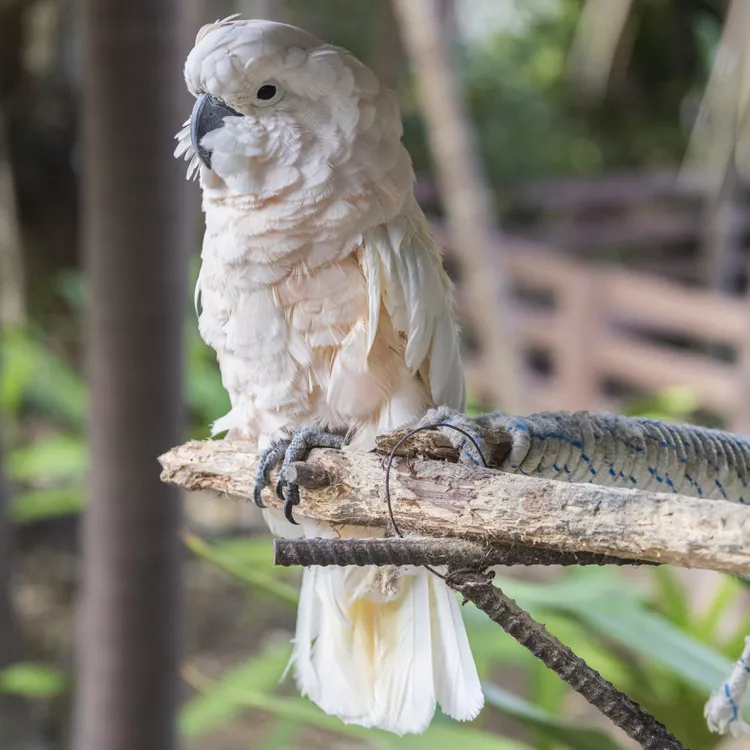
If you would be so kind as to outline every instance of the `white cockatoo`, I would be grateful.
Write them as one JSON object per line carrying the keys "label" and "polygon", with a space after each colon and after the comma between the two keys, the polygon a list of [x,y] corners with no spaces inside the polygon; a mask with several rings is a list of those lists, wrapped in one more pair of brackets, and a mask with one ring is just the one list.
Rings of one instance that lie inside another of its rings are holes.
{"label": "white cockatoo", "polygon": [[[216,352],[232,410],[214,424],[214,432],[256,443],[261,454],[256,502],[272,468],[283,459],[279,491],[286,502],[284,512],[263,510],[271,530],[280,536],[366,536],[364,528],[334,528],[302,518],[298,527],[291,510],[299,500],[298,489],[283,481],[284,467],[318,445],[372,450],[375,436],[418,420],[427,409],[441,404],[460,410],[465,406],[465,388],[452,305],[452,287],[414,192],[411,159],[401,142],[402,123],[395,95],[347,51],[324,43],[297,27],[265,21],[228,19],[202,28],[184,66],[187,86],[197,100],[190,120],[179,134],[176,155],[190,159],[189,176],[199,171],[207,223],[196,295],[202,304],[198,324],[203,338]],[[472,720],[483,707],[483,695],[456,597],[443,581],[421,568],[370,568],[311,568],[304,571],[292,660],[299,689],[325,711],[348,722],[404,734],[427,729],[437,705],[457,720]]]}

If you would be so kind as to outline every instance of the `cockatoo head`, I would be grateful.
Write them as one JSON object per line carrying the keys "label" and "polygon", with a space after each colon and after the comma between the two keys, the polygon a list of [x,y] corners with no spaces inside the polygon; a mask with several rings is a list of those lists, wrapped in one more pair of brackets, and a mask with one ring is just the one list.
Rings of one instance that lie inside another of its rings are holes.
{"label": "cockatoo head", "polygon": [[346,51],[323,43],[297,27],[267,21],[230,19],[202,27],[184,66],[187,86],[197,100],[189,122],[179,135],[176,155],[190,159],[189,177],[200,170],[203,188],[216,188],[262,200],[281,197],[304,204],[317,203],[336,191],[339,198],[354,199],[374,183],[391,183],[390,193],[399,192],[412,180],[411,163],[401,143],[402,121],[394,95],[379,84],[375,74]]}

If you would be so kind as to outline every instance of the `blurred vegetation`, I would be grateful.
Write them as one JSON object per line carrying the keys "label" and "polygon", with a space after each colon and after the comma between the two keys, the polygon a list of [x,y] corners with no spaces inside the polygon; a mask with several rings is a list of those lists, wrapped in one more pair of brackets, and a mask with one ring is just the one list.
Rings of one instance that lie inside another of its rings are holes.
{"label": "blurred vegetation", "polygon": [[[577,95],[566,77],[565,62],[582,4],[581,0],[559,0],[544,13],[529,2],[522,31],[497,32],[457,52],[468,102],[477,123],[480,147],[489,179],[497,189],[541,176],[593,174],[624,167],[652,168],[677,165],[684,153],[696,94],[702,87],[721,28],[720,3],[641,0],[633,20],[632,49],[617,64],[604,100],[591,103]],[[728,673],[750,627],[750,618],[738,614],[744,586],[733,578],[722,578],[707,605],[697,612],[685,580],[669,569],[641,570],[637,578],[617,569],[554,570],[553,580],[543,582],[498,576],[497,583],[602,674],[663,721],[694,750],[716,747],[718,738],[707,733],[702,705]],[[439,718],[425,736],[400,738],[343,724],[323,714],[279,679],[289,658],[289,644],[273,641],[216,680],[207,678],[194,663],[186,662],[183,676],[194,692],[182,711],[181,730],[185,739],[200,738],[249,708],[274,717],[264,748],[294,747],[305,726],[383,748],[447,748],[613,750],[623,746],[609,733],[571,715],[570,690],[470,605],[464,608],[474,653],[485,684],[488,708],[468,727]],[[0,392],[8,475],[13,487],[11,518],[20,527],[79,513],[83,505],[88,456],[85,433],[87,395],[80,356],[81,320],[87,293],[78,271],[72,267],[44,277],[44,291],[30,290],[31,320],[2,334]],[[290,19],[352,49],[398,87],[404,104],[406,141],[420,172],[429,172],[429,154],[387,5],[377,0],[358,0],[355,12],[345,0],[288,1]],[[270,538],[204,539],[189,533],[185,537],[186,553],[245,585],[252,595],[243,606],[250,608],[258,596],[275,599],[292,614],[297,595],[296,574],[273,568]],[[213,352],[200,341],[192,310],[186,322],[188,437],[207,438],[210,423],[227,411],[228,400],[220,381]],[[72,674],[36,663],[16,665],[0,673],[0,690],[43,702],[69,691]],[[633,403],[628,412],[675,419],[699,419],[691,393],[672,391]],[[522,674],[523,698],[501,687],[507,673]]]}

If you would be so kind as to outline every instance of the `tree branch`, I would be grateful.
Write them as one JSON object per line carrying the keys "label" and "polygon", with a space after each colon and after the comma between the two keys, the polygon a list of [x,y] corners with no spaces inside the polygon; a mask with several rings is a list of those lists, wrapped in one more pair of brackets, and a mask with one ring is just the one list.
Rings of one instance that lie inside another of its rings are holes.
{"label": "tree branch", "polygon": [[[402,458],[394,461],[390,485],[394,516],[401,530],[434,537],[454,537],[490,546],[514,544],[542,547],[569,553],[593,553],[686,567],[702,568],[734,574],[750,573],[750,509],[738,503],[528,478],[444,461]],[[316,489],[303,489],[299,513],[336,525],[356,525],[389,528],[388,514],[384,499],[385,475],[380,456],[352,451],[315,450],[308,462]],[[161,456],[162,480],[187,490],[209,490],[250,501],[258,457],[247,443],[226,441],[190,442]],[[279,501],[272,492],[265,492],[264,501],[279,506]]]}

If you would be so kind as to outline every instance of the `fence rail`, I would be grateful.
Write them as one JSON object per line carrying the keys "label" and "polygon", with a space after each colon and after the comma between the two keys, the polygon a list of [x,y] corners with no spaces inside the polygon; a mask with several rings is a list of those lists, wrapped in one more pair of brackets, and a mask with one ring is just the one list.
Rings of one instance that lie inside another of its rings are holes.
{"label": "fence rail", "polygon": [[[519,302],[516,311],[523,346],[529,356],[540,355],[549,363],[549,372],[530,376],[528,400],[531,409],[617,409],[616,385],[626,393],[650,394],[678,385],[692,390],[699,407],[720,417],[729,429],[750,432],[750,301],[672,282],[645,273],[605,267],[566,257],[543,244],[506,235],[495,240],[503,243]],[[487,396],[491,376],[477,354],[469,352],[465,362],[471,391],[481,399]],[[458,280],[457,303],[461,317],[469,304]],[[443,227],[433,222],[438,237],[451,254]],[[542,296],[543,302],[529,302],[529,298]]]}

